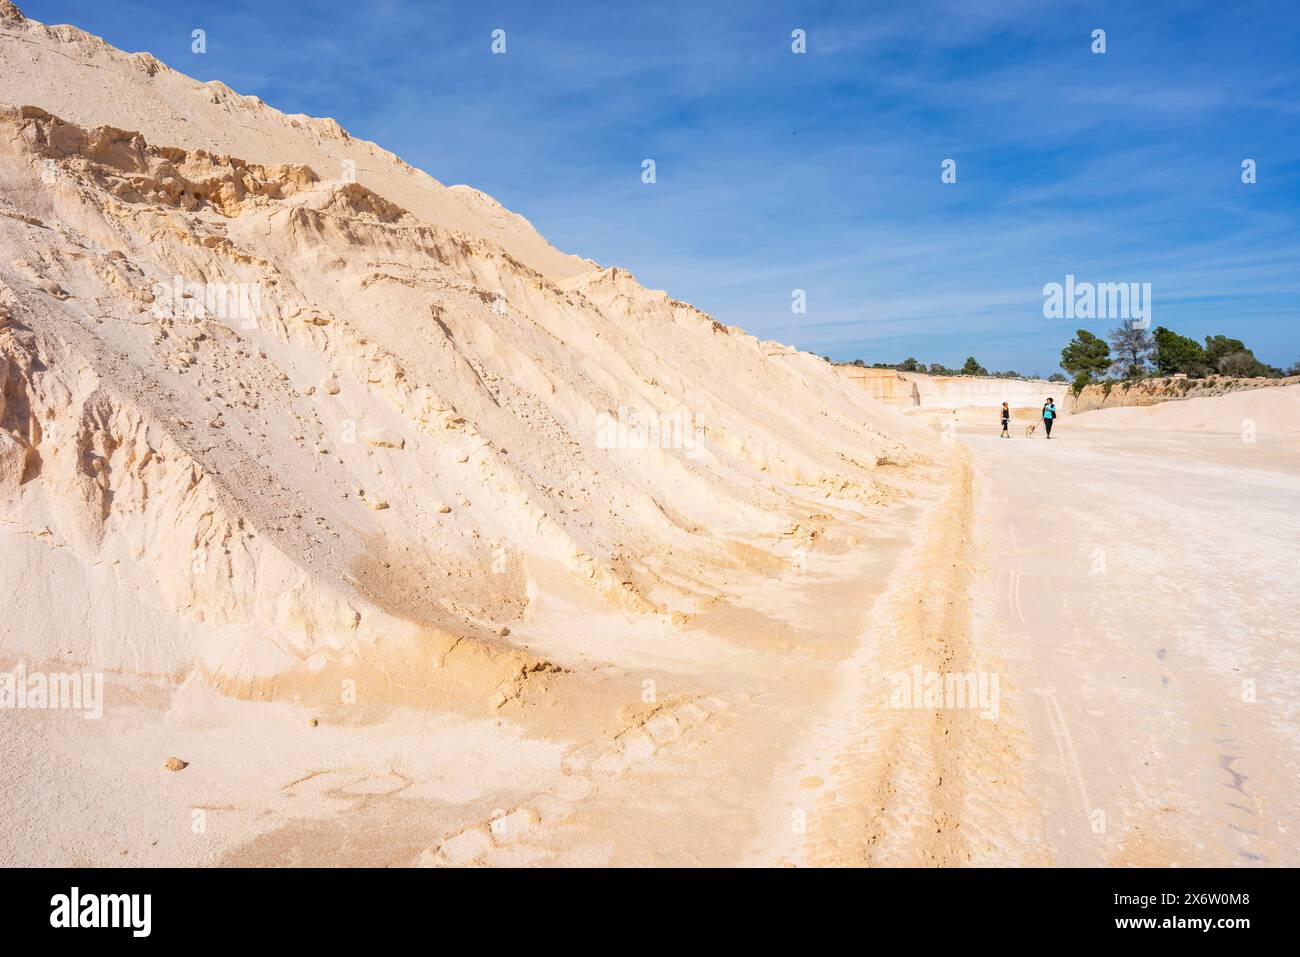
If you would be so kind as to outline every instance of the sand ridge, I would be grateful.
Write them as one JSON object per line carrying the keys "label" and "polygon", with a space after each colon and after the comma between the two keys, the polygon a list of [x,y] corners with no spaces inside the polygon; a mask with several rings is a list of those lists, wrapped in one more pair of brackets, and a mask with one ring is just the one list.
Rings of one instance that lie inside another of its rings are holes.
{"label": "sand ridge", "polygon": [[[470,189],[448,188],[327,122],[288,116],[72,29],[26,21],[9,4],[0,23],[0,65],[7,79],[0,108],[0,570],[26,586],[6,593],[0,665],[106,673],[106,722],[72,740],[60,724],[23,712],[5,727],[8,754],[60,756],[23,787],[61,791],[132,836],[121,852],[140,863],[305,862],[318,853],[340,862],[467,863],[524,854],[481,838],[496,809],[549,829],[528,851],[554,860],[636,862],[635,844],[612,843],[602,802],[670,815],[643,797],[679,752],[736,757],[734,802],[757,802],[798,735],[802,704],[852,645],[840,617],[858,617],[852,603],[809,611],[806,592],[839,587],[866,568],[882,584],[945,450],[936,435],[859,393],[820,358],[744,334],[616,269],[565,256],[547,245],[524,220]],[[26,790],[5,799],[17,831],[3,849],[7,862],[60,862],[83,814],[47,816]],[[411,831],[387,849],[335,849],[340,806],[383,829],[397,815]],[[739,823],[707,846],[688,828],[657,853],[724,861],[761,836]],[[107,755],[131,783],[115,795],[97,788]],[[213,820],[212,839],[190,841],[187,807]],[[84,860],[115,863],[117,850],[99,845]]]}

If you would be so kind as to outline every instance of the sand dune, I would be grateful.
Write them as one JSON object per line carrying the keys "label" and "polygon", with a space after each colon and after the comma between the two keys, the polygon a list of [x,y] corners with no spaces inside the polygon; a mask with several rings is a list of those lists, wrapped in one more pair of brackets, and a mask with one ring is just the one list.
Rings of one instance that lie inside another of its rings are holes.
{"label": "sand dune", "polygon": [[[11,106],[3,114],[4,245],[20,254],[0,268],[7,313],[7,470],[20,526],[52,532],[22,549],[21,561],[44,560],[57,542],[87,567],[114,566],[112,579],[72,590],[92,602],[126,581],[164,611],[120,603],[125,640],[101,637],[105,665],[167,674],[200,662],[207,671],[244,685],[308,661],[315,668],[397,635],[451,646],[468,635],[491,647],[550,591],[644,614],[689,613],[695,586],[663,579],[648,556],[673,552],[680,573],[735,561],[725,529],[746,540],[812,534],[832,514],[858,515],[883,496],[876,459],[901,465],[933,446],[926,435],[852,392],[817,358],[747,336],[614,270],[558,254],[523,220],[470,189],[447,188],[327,122],[285,116],[256,101],[189,80],[146,57],[127,55],[70,28],[46,28],[9,14],[0,46]],[[197,302],[187,287],[237,289],[257,300],[253,319]],[[340,179],[343,157],[356,158],[357,182]],[[15,649],[37,654],[52,635]],[[139,641],[141,622],[151,622],[156,639]]]}
{"label": "sand dune", "polygon": [[[286,116],[253,99],[181,76],[145,54],[127,54],[73,28],[40,25],[0,7],[0,322],[0,541],[0,571],[25,585],[0,599],[3,665],[109,673],[109,719],[123,743],[132,806],[166,805],[165,729],[180,722],[184,787],[215,788],[240,758],[196,730],[220,724],[266,741],[270,781],[248,781],[223,840],[199,849],[164,840],[152,860],[212,861],[284,822],[257,803],[326,761],[346,770],[354,742],[307,760],[294,742],[309,719],[357,742],[392,722],[473,746],[482,767],[532,793],[552,776],[615,766],[753,695],[743,676],[779,673],[770,656],[782,649],[828,659],[788,685],[822,681],[838,647],[798,605],[803,589],[874,561],[880,588],[908,500],[923,501],[944,448],[931,432],[864,396],[818,357],[747,335],[631,277],[554,250],[521,218],[468,187],[447,187],[325,120]],[[485,815],[505,798],[478,793],[477,811],[429,782],[443,772],[409,755],[397,762],[441,796],[416,846],[386,851],[385,862],[413,862],[466,813]],[[38,802],[16,802],[8,861],[49,861],[49,830],[75,829],[77,816],[44,817]],[[60,773],[98,778],[76,745],[45,725],[8,724],[9,746],[68,752]],[[129,807],[96,790],[88,812],[129,819]],[[275,862],[275,851],[244,851],[239,859]],[[221,698],[259,703],[233,711]]]}

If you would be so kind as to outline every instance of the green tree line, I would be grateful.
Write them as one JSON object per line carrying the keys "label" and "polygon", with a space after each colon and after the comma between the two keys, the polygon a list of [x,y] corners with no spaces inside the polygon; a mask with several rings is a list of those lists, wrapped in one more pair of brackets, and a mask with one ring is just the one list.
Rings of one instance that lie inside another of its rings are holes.
{"label": "green tree line", "polygon": [[1109,377],[1125,379],[1182,374],[1190,378],[1203,378],[1213,375],[1237,377],[1277,377],[1300,374],[1300,362],[1285,370],[1263,363],[1241,340],[1221,335],[1206,336],[1203,344],[1162,326],[1150,330],[1129,320],[1112,329],[1104,340],[1087,330],[1079,329],[1061,353],[1061,367],[1074,376],[1073,388],[1076,395],[1088,384]]}

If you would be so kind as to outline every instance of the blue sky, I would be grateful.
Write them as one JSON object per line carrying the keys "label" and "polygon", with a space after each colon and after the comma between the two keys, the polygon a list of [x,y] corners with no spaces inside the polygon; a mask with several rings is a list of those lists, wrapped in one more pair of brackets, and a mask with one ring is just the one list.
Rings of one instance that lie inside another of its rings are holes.
{"label": "blue sky", "polygon": [[[1263,360],[1287,367],[1300,358],[1300,6],[1289,2],[1076,3],[961,0],[953,3],[424,3],[395,0],[296,3],[19,0],[26,14],[47,23],[72,22],[127,50],[145,50],[200,80],[219,79],[284,111],[334,117],[353,134],[377,142],[446,183],[469,183],[529,218],[554,245],[604,264],[626,266],[641,280],[759,335],[844,360],[960,363],[973,353],[986,367],[1048,374],[1078,322],[1043,317],[1043,285],[1073,273],[1080,281],[1152,283],[1153,322],[1193,336],[1221,333],[1244,339]],[[807,32],[807,54],[792,54],[790,34],[797,27]],[[506,30],[507,54],[490,53],[490,33]],[[956,160],[957,183],[940,183],[940,163]],[[1241,183],[1241,161],[1257,162],[1258,183]],[[207,30],[207,54],[189,50],[195,28]],[[1106,29],[1107,53],[1090,52],[1094,28]],[[806,290],[807,313],[791,312],[793,289]],[[657,183],[640,181],[644,158],[656,161]],[[1082,323],[1100,334],[1113,322]]]}

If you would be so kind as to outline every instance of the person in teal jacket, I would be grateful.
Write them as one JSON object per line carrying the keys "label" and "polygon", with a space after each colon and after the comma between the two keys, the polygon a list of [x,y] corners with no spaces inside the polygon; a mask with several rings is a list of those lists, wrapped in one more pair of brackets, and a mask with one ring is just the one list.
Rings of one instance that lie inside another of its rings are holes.
{"label": "person in teal jacket", "polygon": [[1056,416],[1056,408],[1054,404],[1054,399],[1049,397],[1046,402],[1043,408],[1042,413],[1047,439],[1051,439],[1051,432],[1053,423]]}

